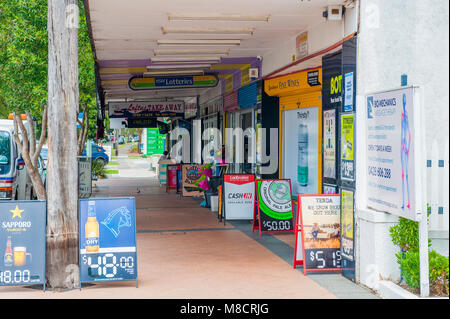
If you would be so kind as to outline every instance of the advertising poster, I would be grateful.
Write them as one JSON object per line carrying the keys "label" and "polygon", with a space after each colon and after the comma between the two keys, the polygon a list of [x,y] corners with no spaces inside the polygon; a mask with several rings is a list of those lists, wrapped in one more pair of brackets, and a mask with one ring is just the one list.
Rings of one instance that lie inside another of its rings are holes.
{"label": "advertising poster", "polygon": [[[341,266],[340,237],[340,199],[339,195],[299,195],[298,214],[300,218],[302,233],[302,242],[304,261],[303,272],[312,271],[339,270]],[[296,242],[296,249],[300,243]]]}
{"label": "advertising poster", "polygon": [[352,112],[353,110],[353,103],[354,87],[353,83],[354,81],[353,72],[350,72],[345,74],[344,79],[344,112]]}
{"label": "advertising poster", "polygon": [[366,131],[367,153],[366,157],[367,169],[367,202],[369,207],[410,219],[416,220],[416,200],[415,189],[416,185],[415,166],[416,155],[415,148],[416,140],[414,122],[414,89],[410,87],[371,95],[367,96],[367,122]]}
{"label": "advertising poster", "polygon": [[165,140],[166,136],[164,134],[160,134],[158,128],[147,128],[147,154],[145,155],[156,155],[163,154],[165,147]]}
{"label": "advertising poster", "polygon": [[328,178],[335,179],[336,177],[336,128],[336,110],[334,109],[323,111],[323,160],[324,158],[323,167],[323,177]]}
{"label": "advertising poster", "polygon": [[332,185],[328,185],[324,184],[323,187],[323,194],[328,195],[332,194],[336,194],[337,192],[337,186]]}
{"label": "advertising poster", "polygon": [[79,197],[88,197],[91,195],[92,191],[92,164],[90,160],[84,159],[80,159],[78,162],[78,175],[79,173],[78,182],[78,189]]}
{"label": "advertising poster", "polygon": [[180,165],[176,164],[171,164],[167,165],[167,179],[166,190],[169,191],[171,190],[169,189],[177,189],[177,170],[178,170]]}
{"label": "advertising poster", "polygon": [[90,199],[81,199],[79,202],[79,226],[80,254],[79,258],[80,266],[80,282],[96,282],[137,280],[137,260],[136,237],[135,198],[110,198],[94,199]]}
{"label": "advertising poster", "polygon": [[203,190],[197,185],[201,177],[198,172],[202,169],[200,164],[182,164],[182,196],[187,197],[192,197],[197,196],[195,197],[203,196]]}
{"label": "advertising poster", "polygon": [[159,180],[161,184],[166,184],[167,180],[167,166],[170,164],[174,164],[174,161],[172,160],[161,160],[159,163],[159,167],[158,174]]}
{"label": "advertising poster", "polygon": [[244,220],[249,220],[253,219],[253,215],[255,202],[255,198],[254,194],[255,190],[255,175],[225,174],[224,177],[224,203],[225,213],[224,215],[226,220],[231,220],[235,219]]}
{"label": "advertising poster", "polygon": [[258,217],[260,234],[264,232],[290,232],[294,231],[293,211],[291,185],[290,180],[286,179],[272,180],[256,180],[257,185]]}
{"label": "advertising poster", "polygon": [[46,260],[45,256],[46,242],[46,201],[2,201],[0,204],[0,247],[2,254],[2,259],[0,262],[0,286],[5,285],[26,285],[45,284],[45,266]]}
{"label": "advertising poster", "polygon": [[322,155],[319,151],[319,107],[310,107],[285,111],[283,112],[284,122],[284,127],[283,134],[284,138],[283,171],[283,176],[292,180],[293,194],[316,194],[320,192],[319,185],[319,154]]}
{"label": "advertising poster", "polygon": [[342,189],[341,192],[341,244],[342,248],[341,253],[343,257],[345,257],[351,261],[353,261],[354,257],[354,202],[353,191]]}
{"label": "advertising poster", "polygon": [[341,133],[342,131],[341,140],[341,179],[346,180],[353,181],[355,180],[354,159],[354,114],[343,114],[341,117]]}

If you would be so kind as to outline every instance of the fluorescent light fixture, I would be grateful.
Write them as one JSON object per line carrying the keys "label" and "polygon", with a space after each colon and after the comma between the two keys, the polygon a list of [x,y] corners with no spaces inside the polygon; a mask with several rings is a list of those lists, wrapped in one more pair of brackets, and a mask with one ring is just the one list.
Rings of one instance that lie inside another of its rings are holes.
{"label": "fluorescent light fixture", "polygon": [[188,28],[182,29],[168,28],[162,27],[161,29],[163,34],[170,34],[168,33],[177,34],[242,34],[253,35],[254,33],[254,28],[225,28],[221,29],[213,28]]}
{"label": "fluorescent light fixture", "polygon": [[233,14],[229,15],[223,14],[217,14],[209,15],[205,14],[203,15],[181,14],[168,14],[168,20],[202,20],[225,21],[256,21],[269,22],[269,15],[245,15]]}
{"label": "fluorescent light fixture", "polygon": [[153,52],[155,56],[162,56],[166,55],[170,56],[177,55],[229,55],[230,51],[229,49],[224,50],[204,49],[197,49],[175,50],[162,50],[155,49]]}
{"label": "fluorescent light fixture", "polygon": [[147,66],[147,71],[156,70],[160,70],[165,69],[163,70],[172,69],[207,69],[211,67],[211,64],[180,64],[178,65],[169,65],[171,66],[163,65],[155,65]]}
{"label": "fluorescent light fixture", "polygon": [[157,57],[151,58],[151,62],[153,63],[158,62],[179,62],[198,61],[219,62],[221,58],[222,57],[214,56],[210,57],[190,56],[181,56],[179,57]]}
{"label": "fluorescent light fixture", "polygon": [[240,45],[241,40],[236,40],[220,39],[222,40],[214,39],[213,40],[207,39],[202,40],[196,39],[195,40],[189,39],[160,39],[162,40],[157,40],[157,44],[160,45],[212,45],[210,46],[219,45]]}
{"label": "fluorescent light fixture", "polygon": [[146,76],[155,76],[174,75],[203,75],[204,71],[200,69],[187,69],[185,70],[164,70],[152,71],[144,72],[143,75]]}

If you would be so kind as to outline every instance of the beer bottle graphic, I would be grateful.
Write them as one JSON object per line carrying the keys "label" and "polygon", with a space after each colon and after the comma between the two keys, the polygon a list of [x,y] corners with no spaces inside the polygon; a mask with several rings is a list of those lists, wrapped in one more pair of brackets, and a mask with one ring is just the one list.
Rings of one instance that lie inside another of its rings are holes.
{"label": "beer bottle graphic", "polygon": [[7,267],[11,267],[13,264],[13,257],[11,241],[11,236],[8,236],[5,253],[4,256],[4,266]]}
{"label": "beer bottle graphic", "polygon": [[298,158],[297,179],[299,186],[308,186],[308,126],[303,124],[299,124],[298,129]]}
{"label": "beer bottle graphic", "polygon": [[86,238],[85,246],[87,252],[99,252],[99,224],[96,218],[95,201],[88,201],[88,217],[87,221],[85,225],[85,240]]}

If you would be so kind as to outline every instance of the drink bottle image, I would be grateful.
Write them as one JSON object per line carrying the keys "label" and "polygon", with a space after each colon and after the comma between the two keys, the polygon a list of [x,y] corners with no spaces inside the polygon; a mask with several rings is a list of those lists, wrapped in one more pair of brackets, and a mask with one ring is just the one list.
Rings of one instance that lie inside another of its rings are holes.
{"label": "drink bottle image", "polygon": [[4,266],[7,267],[11,267],[13,264],[13,257],[11,241],[11,236],[8,236],[6,248],[4,256]]}
{"label": "drink bottle image", "polygon": [[298,129],[298,160],[297,179],[300,186],[308,186],[308,126],[303,124],[299,124]]}
{"label": "drink bottle image", "polygon": [[96,218],[95,201],[88,201],[88,217],[87,221],[85,225],[85,239],[86,239],[85,243],[86,251],[89,252],[99,252],[99,224]]}

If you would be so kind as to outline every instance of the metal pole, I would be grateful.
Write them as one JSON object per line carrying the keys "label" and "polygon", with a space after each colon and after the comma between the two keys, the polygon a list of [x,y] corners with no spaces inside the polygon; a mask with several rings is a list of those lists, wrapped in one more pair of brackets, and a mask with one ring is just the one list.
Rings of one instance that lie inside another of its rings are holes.
{"label": "metal pole", "polygon": [[428,236],[427,217],[427,213],[426,211],[421,214],[421,219],[419,222],[419,255],[420,261],[419,259],[420,271],[420,293],[421,297],[429,297],[429,267],[428,244]]}

